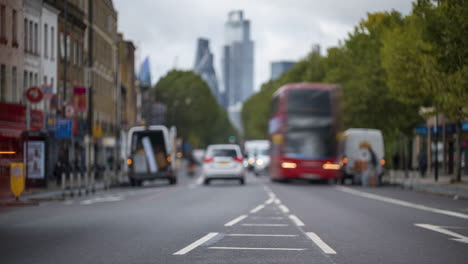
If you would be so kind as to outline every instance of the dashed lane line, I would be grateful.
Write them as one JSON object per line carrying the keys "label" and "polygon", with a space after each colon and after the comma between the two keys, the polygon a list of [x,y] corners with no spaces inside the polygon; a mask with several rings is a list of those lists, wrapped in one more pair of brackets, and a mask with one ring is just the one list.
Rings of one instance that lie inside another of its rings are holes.
{"label": "dashed lane line", "polygon": [[336,254],[336,251],[334,250],[321,239],[318,235],[313,232],[306,232],[306,235],[321,249],[324,253],[329,254]]}
{"label": "dashed lane line", "polygon": [[242,224],[242,226],[264,226],[277,227],[288,226],[288,224],[258,224],[244,223],[246,224]]}
{"label": "dashed lane line", "polygon": [[215,249],[234,250],[260,250],[277,251],[301,251],[308,250],[305,248],[259,248],[241,247],[208,247],[208,249]]}
{"label": "dashed lane line", "polygon": [[217,233],[210,233],[208,234],[196,241],[184,248],[174,253],[173,255],[184,255],[199,246],[207,242],[219,234]]}
{"label": "dashed lane line", "polygon": [[295,226],[305,226],[305,225],[297,216],[293,215],[289,215],[290,220],[295,224],[297,225]]}
{"label": "dashed lane line", "polygon": [[290,212],[289,208],[288,208],[284,205],[279,205],[279,207],[283,213],[289,213]]}
{"label": "dashed lane line", "polygon": [[405,201],[374,194],[366,192],[359,191],[346,187],[335,187],[337,190],[358,196],[381,201],[389,203],[407,207],[421,210],[445,215],[464,219],[468,219],[468,215],[466,214],[456,212],[452,211],[439,209],[426,206]]}
{"label": "dashed lane line", "polygon": [[279,234],[226,234],[226,236],[243,237],[297,237],[298,235]]}
{"label": "dashed lane line", "polygon": [[247,218],[247,215],[242,215],[226,223],[224,226],[232,226],[246,218]]}
{"label": "dashed lane line", "polygon": [[262,205],[259,205],[250,211],[250,213],[256,213],[263,209],[264,207],[265,209],[265,205],[261,204]]}

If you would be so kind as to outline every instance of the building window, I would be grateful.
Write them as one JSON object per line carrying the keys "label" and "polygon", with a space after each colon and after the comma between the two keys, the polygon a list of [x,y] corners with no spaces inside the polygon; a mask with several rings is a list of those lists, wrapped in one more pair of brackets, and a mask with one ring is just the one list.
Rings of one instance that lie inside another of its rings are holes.
{"label": "building window", "polygon": [[48,80],[47,76],[43,76],[43,85],[46,85],[47,83],[47,78]]}
{"label": "building window", "polygon": [[[28,86],[28,72],[26,71],[24,71],[23,78],[23,92],[27,90]],[[21,96],[23,96],[22,94]]]}
{"label": "building window", "polygon": [[13,47],[18,47],[18,35],[17,31],[18,31],[17,15],[17,11],[15,10],[13,10],[12,15],[12,43]]}
{"label": "building window", "polygon": [[36,22],[34,25],[34,52],[37,56],[39,54],[38,43],[38,25]]}
{"label": "building window", "polygon": [[6,99],[6,66],[2,64],[0,67],[0,99],[1,101],[5,101]]}
{"label": "building window", "polygon": [[47,58],[48,58],[48,25],[46,24],[44,24],[44,37],[43,35],[44,43],[44,57]]}
{"label": "building window", "polygon": [[6,26],[6,9],[5,5],[1,5],[0,8],[0,43],[5,44],[7,43],[6,36],[5,28]]}
{"label": "building window", "polygon": [[34,86],[38,86],[38,75],[36,72],[34,75]]}
{"label": "building window", "polygon": [[28,20],[26,19],[24,19],[24,41],[23,39],[24,45],[23,43],[24,47],[24,51],[27,52],[28,50]]}
{"label": "building window", "polygon": [[64,57],[64,35],[61,31],[59,34],[59,55],[60,59],[63,59]]}
{"label": "building window", "polygon": [[34,86],[33,77],[33,73],[31,72],[29,72],[29,83],[28,81],[29,86],[27,88]]}
{"label": "building window", "polygon": [[33,51],[33,25],[32,21],[29,21],[29,29],[28,33],[29,31],[28,44],[28,51],[32,53]]}
{"label": "building window", "polygon": [[54,83],[54,79],[52,76],[50,79],[50,85],[51,85],[53,90],[55,90],[55,87],[54,89],[55,85]]}
{"label": "building window", "polygon": [[50,31],[51,35],[51,59],[54,60],[55,58],[55,28],[53,27],[51,27],[51,33]]}
{"label": "building window", "polygon": [[74,41],[74,53],[73,58],[74,56],[73,60],[74,58],[74,65],[78,65],[79,63],[78,58],[79,60],[78,51],[78,41]]}
{"label": "building window", "polygon": [[14,65],[12,68],[12,101],[15,102],[17,101],[17,93],[18,95],[17,86],[17,69]]}

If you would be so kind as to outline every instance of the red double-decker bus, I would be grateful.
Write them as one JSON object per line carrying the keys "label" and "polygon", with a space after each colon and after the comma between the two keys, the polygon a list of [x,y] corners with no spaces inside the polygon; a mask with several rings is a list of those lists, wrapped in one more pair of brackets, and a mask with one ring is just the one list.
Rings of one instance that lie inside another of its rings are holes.
{"label": "red double-decker bus", "polygon": [[270,154],[271,160],[269,170],[270,177],[275,181],[279,181],[291,179],[301,179],[316,180],[337,179],[341,177],[341,166],[339,158],[339,143],[336,135],[341,131],[340,110],[340,86],[333,84],[311,83],[296,83],[283,86],[273,95],[269,125],[269,132],[272,143]]}

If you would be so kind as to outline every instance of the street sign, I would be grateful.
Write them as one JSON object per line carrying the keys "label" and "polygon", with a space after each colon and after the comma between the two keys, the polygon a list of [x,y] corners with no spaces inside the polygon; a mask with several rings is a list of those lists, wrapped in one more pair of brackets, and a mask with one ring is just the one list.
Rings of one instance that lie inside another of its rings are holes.
{"label": "street sign", "polygon": [[65,117],[69,119],[73,118],[75,113],[74,107],[71,105],[67,105],[65,108]]}
{"label": "street sign", "polygon": [[55,134],[56,138],[60,138],[67,139],[71,138],[72,134],[73,120],[71,119],[56,118],[56,129]]}
{"label": "street sign", "polygon": [[11,163],[10,168],[10,185],[11,191],[16,198],[18,198],[24,190],[25,186],[24,163]]}
{"label": "street sign", "polygon": [[33,103],[37,103],[41,101],[43,98],[43,93],[41,89],[35,86],[34,87],[30,87],[26,92],[26,98],[27,98],[29,102]]}

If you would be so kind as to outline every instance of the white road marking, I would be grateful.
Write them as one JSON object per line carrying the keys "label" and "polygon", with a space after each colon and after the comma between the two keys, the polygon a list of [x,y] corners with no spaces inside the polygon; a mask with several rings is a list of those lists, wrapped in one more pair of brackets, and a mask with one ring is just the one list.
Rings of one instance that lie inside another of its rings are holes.
{"label": "white road marking", "polygon": [[202,176],[199,176],[197,180],[196,181],[197,186],[198,185],[202,185],[203,181],[204,180]]}
{"label": "white road marking", "polygon": [[246,218],[247,218],[247,215],[242,215],[226,223],[224,226],[232,226]]}
{"label": "white road marking", "polygon": [[209,249],[219,249],[238,250],[261,250],[280,251],[303,251],[308,249],[302,248],[258,248],[240,247],[209,247]]}
{"label": "white road marking", "polygon": [[266,206],[262,204],[260,205],[259,205],[250,211],[250,213],[256,213],[261,210]]}
{"label": "white road marking", "polygon": [[289,215],[290,220],[296,224],[298,226],[305,226],[305,225],[297,216],[293,215]]}
{"label": "white road marking", "polygon": [[267,192],[269,196],[269,197],[274,199],[276,196],[273,192]]}
{"label": "white road marking", "polygon": [[295,235],[279,234],[226,234],[226,236],[230,236],[245,237],[243,236],[250,237],[296,237],[299,235]]}
{"label": "white road marking", "polygon": [[283,218],[283,217],[267,216],[253,216],[250,218],[255,219],[269,219],[278,220],[282,220]]}
{"label": "white road marking", "polygon": [[279,207],[283,213],[289,213],[290,210],[284,205],[279,205]]}
{"label": "white road marking", "polygon": [[334,250],[328,245],[316,234],[312,232],[307,232],[306,234],[317,246],[321,248],[324,253],[329,254],[336,254],[336,251]]}
{"label": "white road marking", "polygon": [[274,227],[274,226],[278,227],[283,226],[288,226],[288,224],[255,224],[245,223],[247,224],[242,224],[242,226],[269,226]]}
{"label": "white road marking", "polygon": [[433,225],[429,224],[414,224],[419,227],[424,228],[437,232],[448,235],[455,238],[451,238],[450,240],[452,240],[463,243],[468,243],[468,237],[462,235],[446,229],[440,226]]}
{"label": "white road marking", "polygon": [[281,204],[281,201],[279,199],[275,199],[274,203],[275,201],[275,204]]}
{"label": "white road marking", "polygon": [[274,197],[269,198],[264,204],[267,205],[273,203],[274,199]]}
{"label": "white road marking", "polygon": [[86,200],[80,202],[80,204],[84,205],[88,205],[101,202],[112,202],[119,201],[123,200],[123,196],[109,196],[105,197],[98,197]]}
{"label": "white road marking", "polygon": [[63,202],[63,204],[68,205],[70,205],[74,203],[74,201],[72,200],[65,200],[67,201]]}
{"label": "white road marking", "polygon": [[466,214],[456,212],[452,211],[439,209],[426,206],[405,201],[397,199],[387,197],[374,194],[355,190],[345,187],[334,187],[341,191],[349,193],[355,195],[367,198],[381,201],[398,205],[412,208],[430,212],[451,216],[460,218],[464,219],[468,219],[468,215]]}
{"label": "white road marking", "polygon": [[196,241],[184,248],[172,254],[175,255],[184,255],[197,247],[205,243],[217,235],[219,234],[217,233],[210,233],[208,234]]}

